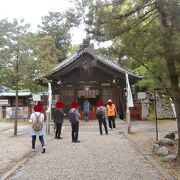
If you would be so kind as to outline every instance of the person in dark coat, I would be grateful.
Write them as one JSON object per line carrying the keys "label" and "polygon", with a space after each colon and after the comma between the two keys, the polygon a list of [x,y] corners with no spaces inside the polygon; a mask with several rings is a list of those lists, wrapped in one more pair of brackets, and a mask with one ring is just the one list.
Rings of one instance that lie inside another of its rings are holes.
{"label": "person in dark coat", "polygon": [[53,114],[54,124],[55,122],[56,127],[55,138],[58,139],[62,139],[62,137],[60,137],[61,133],[62,126],[64,117],[63,106],[64,108],[64,103],[59,101],[57,102],[56,103],[56,108]]}
{"label": "person in dark coat", "polygon": [[72,101],[71,104],[71,108],[69,112],[70,113],[74,113],[76,118],[77,119],[73,122],[71,122],[72,132],[71,131],[72,141],[74,143],[80,143],[80,141],[78,139],[79,126],[79,122],[80,114],[78,110],[78,103],[76,101]]}
{"label": "person in dark coat", "polygon": [[105,131],[106,134],[108,134],[107,126],[106,119],[106,109],[103,105],[103,101],[99,100],[97,103],[97,111],[100,111],[98,110],[102,111],[102,116],[100,117],[98,117],[99,126],[99,130],[101,135],[103,134],[102,129],[102,124],[103,124]]}

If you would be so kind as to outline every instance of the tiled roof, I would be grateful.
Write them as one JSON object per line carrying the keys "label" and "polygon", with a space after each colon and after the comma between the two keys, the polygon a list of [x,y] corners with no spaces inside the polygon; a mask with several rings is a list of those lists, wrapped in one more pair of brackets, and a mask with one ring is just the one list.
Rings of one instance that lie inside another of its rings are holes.
{"label": "tiled roof", "polygon": [[125,73],[127,73],[131,76],[138,78],[140,77],[138,75],[131,72],[127,70],[126,70],[120,66],[121,65],[116,64],[108,59],[99,55],[98,55],[94,52],[88,48],[85,48],[80,51],[78,51],[66,59],[64,60],[59,64],[52,70],[52,73],[55,73],[64,68],[72,63],[77,60],[77,58],[81,56],[83,53],[87,53],[93,56],[94,58],[95,59],[117,71]]}
{"label": "tiled roof", "polygon": [[11,89],[3,85],[0,85],[0,92],[5,92],[6,91],[11,90]]}

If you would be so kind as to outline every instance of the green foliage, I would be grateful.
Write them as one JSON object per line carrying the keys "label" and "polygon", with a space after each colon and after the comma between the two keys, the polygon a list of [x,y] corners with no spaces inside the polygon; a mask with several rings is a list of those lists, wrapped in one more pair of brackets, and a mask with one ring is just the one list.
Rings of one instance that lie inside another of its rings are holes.
{"label": "green foliage", "polygon": [[148,120],[151,121],[155,121],[156,117],[155,119],[155,111],[154,104],[152,103],[150,103],[149,108],[149,113]]}
{"label": "green foliage", "polygon": [[108,49],[106,54],[119,58],[119,63],[123,66],[128,66],[131,70],[135,71],[145,77],[139,84],[144,88],[145,87],[151,90],[154,88],[161,87],[171,89],[172,83],[170,79],[168,61],[168,56],[174,59],[174,77],[177,77],[179,73],[179,60],[180,45],[179,40],[180,36],[179,32],[180,26],[180,12],[177,0],[173,1],[169,1],[165,0],[161,1],[153,1],[149,0],[145,1],[141,0],[135,1],[126,0],[120,1],[114,1],[106,0],[108,1],[99,0],[97,1],[87,0],[78,4],[84,11],[84,21],[87,25],[87,32],[91,34],[91,37],[98,41],[105,41],[110,40],[113,42],[112,46]]}
{"label": "green foliage", "polygon": [[63,59],[65,59],[68,53],[68,48],[70,47],[71,37],[70,31],[72,27],[78,25],[78,18],[74,15],[73,10],[68,10],[70,11],[66,11],[64,14],[57,12],[49,12],[49,15],[42,17],[42,25],[39,25],[40,29],[39,34],[40,37],[50,36],[54,39],[55,45],[56,48],[60,51],[61,51],[58,59],[59,59],[60,62]]}
{"label": "green foliage", "polygon": [[19,89],[30,89],[33,91],[40,91],[42,88],[42,86],[37,84],[37,80],[46,83],[47,83],[47,76],[51,70],[58,62],[66,57],[69,51],[74,51],[78,47],[70,47],[70,31],[72,27],[78,25],[78,18],[74,14],[73,10],[69,10],[62,14],[57,12],[50,12],[48,16],[44,16],[42,19],[42,25],[40,26],[41,30],[38,34],[29,32],[30,24],[25,24],[23,20],[18,21],[16,18],[13,22],[9,22],[5,19],[0,21],[0,61],[1,65],[0,70],[0,82],[3,84],[12,88],[15,88],[18,82]]}
{"label": "green foliage", "polygon": [[[17,22],[19,21],[15,20],[11,23],[10,23],[6,20],[2,20],[0,23],[0,31],[4,33],[1,34],[1,38],[2,40],[0,46],[1,51],[0,56],[1,68],[2,80],[3,80],[10,84],[15,85],[19,78],[20,77],[17,71],[20,65],[22,64],[21,59],[25,58],[24,57],[24,48],[21,44],[21,34],[22,36],[26,33],[29,26],[28,24],[23,24],[23,21]],[[4,32],[3,30],[4,28]]]}
{"label": "green foliage", "polygon": [[42,38],[38,37],[35,33],[28,32],[29,25],[23,23],[23,21],[17,22],[19,21],[15,20],[11,23],[6,20],[2,20],[0,23],[1,40],[0,49],[0,58],[1,66],[0,71],[1,83],[5,85],[15,89],[18,82],[18,89],[29,89],[33,91],[38,91],[42,89],[41,85],[36,82],[37,79],[45,80],[45,75],[47,75],[51,68],[58,63],[58,58],[60,55],[59,49],[56,49],[54,41],[51,37],[46,36]]}
{"label": "green foliage", "polygon": [[79,45],[71,45],[68,50],[69,55],[70,54],[73,54],[75,52],[79,49]]}
{"label": "green foliage", "polygon": [[55,45],[54,39],[50,36],[45,36],[40,39],[39,40],[37,46],[37,53],[39,62],[39,66],[42,66],[42,68],[46,68],[45,71],[46,73],[47,71],[47,70],[51,68],[56,64],[58,63],[58,57],[62,56],[61,55],[61,51],[56,48]]}

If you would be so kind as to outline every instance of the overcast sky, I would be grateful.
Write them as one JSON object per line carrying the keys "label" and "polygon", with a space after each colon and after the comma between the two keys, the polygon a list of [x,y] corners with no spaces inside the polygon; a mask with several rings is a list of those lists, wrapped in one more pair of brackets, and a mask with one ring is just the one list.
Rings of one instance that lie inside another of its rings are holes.
{"label": "overcast sky", "polygon": [[[37,24],[40,24],[41,22],[41,17],[47,15],[49,11],[54,12],[61,12],[67,8],[72,6],[71,5],[68,0],[1,0],[0,7],[0,19],[8,18],[9,20],[15,18],[19,19],[23,18],[27,24],[28,23],[31,24],[32,28],[32,30],[36,30]],[[85,34],[81,29],[77,29],[73,31],[73,41],[72,39],[73,44],[80,43],[81,43],[83,38],[85,38]]]}

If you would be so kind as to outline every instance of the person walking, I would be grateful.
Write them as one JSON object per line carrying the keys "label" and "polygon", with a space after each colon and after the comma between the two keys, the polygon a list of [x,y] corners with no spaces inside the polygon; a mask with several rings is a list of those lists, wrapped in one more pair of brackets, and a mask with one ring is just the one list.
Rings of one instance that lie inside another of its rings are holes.
{"label": "person walking", "polygon": [[89,119],[89,115],[90,105],[90,101],[89,103],[88,99],[85,99],[84,104],[83,102],[83,107],[84,119],[86,123]]}
{"label": "person walking", "polygon": [[44,124],[44,115],[45,114],[41,113],[42,109],[42,106],[40,104],[36,104],[38,105],[34,106],[34,110],[35,112],[31,114],[29,122],[31,122],[31,129],[32,145],[32,152],[35,152],[35,148],[36,136],[39,136],[39,139],[41,143],[42,149],[42,153],[45,153],[45,146],[44,137],[43,137],[45,134],[45,129],[43,128]]}
{"label": "person walking", "polygon": [[79,122],[80,114],[78,110],[78,103],[76,101],[72,101],[71,104],[71,108],[69,112],[69,119],[71,123],[72,133],[71,131],[72,141],[74,143],[80,143],[80,141],[78,139],[79,126]]}
{"label": "person walking", "polygon": [[113,130],[116,130],[115,117],[116,119],[117,113],[116,108],[114,104],[113,104],[111,99],[109,99],[106,107],[108,119],[109,128],[111,131],[113,127]]}
{"label": "person walking", "polygon": [[61,136],[61,131],[64,118],[64,113],[63,111],[64,103],[60,101],[57,101],[56,104],[56,108],[53,114],[53,117],[56,128],[55,137],[55,139],[61,139],[63,138],[59,136]]}
{"label": "person walking", "polygon": [[98,119],[99,125],[99,129],[101,136],[103,134],[102,131],[102,123],[104,125],[105,133],[108,134],[107,126],[106,119],[106,109],[103,105],[103,101],[99,100],[97,103],[97,108],[96,115]]}

